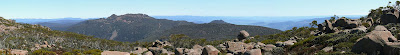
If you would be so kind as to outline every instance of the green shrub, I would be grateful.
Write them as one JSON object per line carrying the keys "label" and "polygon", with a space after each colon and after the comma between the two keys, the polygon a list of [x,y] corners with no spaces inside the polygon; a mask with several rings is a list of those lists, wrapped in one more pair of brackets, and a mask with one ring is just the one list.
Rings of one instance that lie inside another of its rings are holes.
{"label": "green shrub", "polygon": [[262,43],[267,44],[274,44],[279,40],[269,39],[268,40],[264,40],[260,42]]}
{"label": "green shrub", "polygon": [[40,50],[34,50],[36,51],[32,52],[32,55],[56,55],[56,53],[52,51],[48,51],[43,49],[38,49]]}
{"label": "green shrub", "polygon": [[362,25],[366,27],[370,27],[371,26],[367,23],[362,23]]}
{"label": "green shrub", "polygon": [[102,51],[98,49],[92,49],[94,50],[89,50],[82,52],[87,55],[87,54],[94,55],[101,55],[101,53]]}

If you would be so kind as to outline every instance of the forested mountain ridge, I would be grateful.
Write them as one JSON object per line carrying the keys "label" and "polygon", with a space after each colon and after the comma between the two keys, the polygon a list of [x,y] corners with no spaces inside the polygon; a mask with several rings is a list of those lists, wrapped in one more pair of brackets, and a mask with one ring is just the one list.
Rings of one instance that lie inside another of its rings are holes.
{"label": "forested mountain ridge", "polygon": [[166,37],[175,34],[184,34],[191,37],[196,38],[203,38],[209,40],[213,40],[232,39],[233,36],[234,38],[237,33],[234,33],[241,30],[248,30],[257,35],[265,35],[274,34],[282,31],[270,28],[258,26],[242,25],[236,25],[227,23],[222,20],[216,20],[214,24],[214,22],[203,24],[196,24],[191,22],[181,21],[175,21],[163,19],[156,19],[147,15],[143,14],[130,14],[120,15],[118,16],[113,14],[110,17],[84,21],[72,26],[71,28],[67,29],[67,31],[69,31],[87,35],[92,35],[96,37],[105,39],[121,41],[130,41],[130,42],[139,40],[142,41],[151,41],[159,39],[161,39],[161,37]]}

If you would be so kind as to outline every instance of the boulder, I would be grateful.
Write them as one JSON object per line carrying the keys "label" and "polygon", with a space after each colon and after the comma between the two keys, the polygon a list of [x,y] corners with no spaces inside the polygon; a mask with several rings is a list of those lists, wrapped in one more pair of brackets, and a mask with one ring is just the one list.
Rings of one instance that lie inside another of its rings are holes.
{"label": "boulder", "polygon": [[329,20],[325,20],[325,22],[324,23],[318,24],[318,30],[324,32],[329,33],[333,33],[337,31],[333,26],[331,22]]}
{"label": "boulder", "polygon": [[400,43],[384,26],[379,25],[377,26],[376,26],[374,30],[369,33],[364,37],[360,39],[356,42],[351,51],[355,53],[365,53],[369,55],[399,55],[400,53],[400,48],[399,50]]}
{"label": "boulder", "polygon": [[208,45],[204,46],[204,48],[202,52],[202,55],[219,55],[217,54],[221,52],[220,51],[211,45]]}
{"label": "boulder", "polygon": [[267,46],[263,43],[259,42],[257,42],[254,46],[254,48],[259,48],[257,49],[262,48],[266,47]]}
{"label": "boulder", "polygon": [[238,54],[242,54],[247,50],[251,50],[253,47],[253,45],[248,44],[241,42],[227,42],[223,43],[226,44],[228,52],[229,53]]}
{"label": "boulder", "polygon": [[130,53],[126,52],[114,51],[104,51],[100,54],[103,55],[130,55]]}
{"label": "boulder", "polygon": [[399,11],[396,9],[387,9],[389,10],[384,10],[383,13],[384,14],[380,16],[380,24],[384,24],[383,25],[390,23],[398,23],[399,21]]}
{"label": "boulder", "polygon": [[185,55],[201,55],[202,53],[202,51],[204,47],[203,47],[199,45],[195,45],[191,48],[193,49],[189,49],[187,54]]}
{"label": "boulder", "polygon": [[12,49],[10,53],[13,55],[28,55],[28,51],[24,50],[22,50]]}
{"label": "boulder", "polygon": [[178,55],[183,55],[187,52],[183,52],[185,51],[185,48],[176,48],[175,50],[175,54]]}
{"label": "boulder", "polygon": [[168,51],[166,49],[155,47],[149,47],[149,51],[150,51],[155,55],[167,54],[168,55],[174,55],[176,53]]}
{"label": "boulder", "polygon": [[249,50],[244,53],[244,55],[262,55],[261,49],[251,49],[253,50]]}
{"label": "boulder", "polygon": [[146,51],[149,51],[147,50],[149,49],[140,47],[135,47],[133,52],[132,50],[133,55],[134,54],[141,54]]}
{"label": "boulder", "polygon": [[295,45],[293,44],[298,42],[295,40],[289,40],[287,41],[281,42],[279,41],[275,43],[275,46],[282,47],[288,45]]}
{"label": "boulder", "polygon": [[243,30],[241,30],[239,35],[236,37],[240,40],[246,39],[249,35],[249,33],[247,31]]}
{"label": "boulder", "polygon": [[333,47],[331,46],[327,47],[326,47],[322,49],[324,52],[328,52],[333,50]]}
{"label": "boulder", "polygon": [[339,19],[335,21],[333,25],[335,26],[333,27],[341,27],[343,29],[350,29],[355,28],[362,25],[361,21],[362,23],[362,21],[358,19],[353,19],[339,18]]}
{"label": "boulder", "polygon": [[276,46],[272,44],[267,44],[266,46],[261,49],[264,51],[273,51],[273,48],[277,47]]}
{"label": "boulder", "polygon": [[352,34],[361,32],[362,33],[363,33],[367,32],[367,28],[363,26],[359,26],[359,27],[351,29],[346,29],[338,33]]}
{"label": "boulder", "polygon": [[284,42],[283,42],[285,46],[288,45],[295,45],[293,44],[298,42],[295,40],[289,40]]}
{"label": "boulder", "polygon": [[165,46],[172,46],[169,42],[165,41],[163,41],[155,40],[157,41],[153,42],[152,47],[156,47],[163,48]]}
{"label": "boulder", "polygon": [[152,52],[148,51],[147,52],[142,55],[153,55]]}

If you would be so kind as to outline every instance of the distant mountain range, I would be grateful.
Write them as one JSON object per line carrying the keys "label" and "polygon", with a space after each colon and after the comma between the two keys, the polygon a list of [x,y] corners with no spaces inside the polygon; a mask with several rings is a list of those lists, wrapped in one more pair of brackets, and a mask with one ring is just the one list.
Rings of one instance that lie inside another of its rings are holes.
{"label": "distant mountain range", "polygon": [[[247,17],[243,17],[225,16],[151,16],[157,19],[165,19],[177,21],[185,21],[192,22],[198,24],[208,23],[214,20],[222,20],[229,23],[240,25],[251,25],[268,27],[277,29],[282,30],[287,30],[292,28],[293,27],[298,27],[309,26],[309,24],[308,23],[314,20],[316,20],[320,23],[324,21],[322,20],[329,19],[330,19],[330,16],[282,16],[270,17],[256,16],[250,17],[252,16]],[[93,19],[100,19],[98,18],[89,18],[85,19],[79,18],[68,18],[48,19],[31,19],[25,18],[27,19],[13,19],[17,21],[15,22],[34,24],[38,24],[52,28],[54,30],[65,30],[65,27],[69,27],[69,25],[72,25],[82,21]],[[349,15],[345,16],[342,17],[352,18],[350,19],[359,18],[364,15]],[[64,25],[62,26],[58,26],[62,24]]]}

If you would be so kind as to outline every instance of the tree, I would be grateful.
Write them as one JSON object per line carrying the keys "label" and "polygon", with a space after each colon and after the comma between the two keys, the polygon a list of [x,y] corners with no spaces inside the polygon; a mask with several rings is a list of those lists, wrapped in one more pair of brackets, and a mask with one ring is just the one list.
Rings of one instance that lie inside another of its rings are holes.
{"label": "tree", "polygon": [[313,27],[317,26],[317,21],[315,20],[310,23],[311,27]]}
{"label": "tree", "polygon": [[331,17],[332,18],[328,20],[331,22],[333,22],[335,20],[337,20],[335,19],[339,16],[333,15],[335,16]]}
{"label": "tree", "polygon": [[391,2],[390,0],[387,6],[388,6],[392,3]]}

